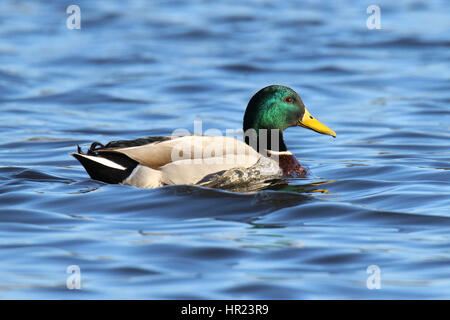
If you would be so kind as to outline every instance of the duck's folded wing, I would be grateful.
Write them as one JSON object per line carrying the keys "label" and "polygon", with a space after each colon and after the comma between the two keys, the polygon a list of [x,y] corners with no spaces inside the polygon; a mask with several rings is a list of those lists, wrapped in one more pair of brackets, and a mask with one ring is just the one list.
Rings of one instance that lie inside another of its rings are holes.
{"label": "duck's folded wing", "polygon": [[107,145],[103,148],[94,150],[100,154],[105,153],[119,153],[125,155],[141,164],[150,168],[157,169],[176,162],[177,168],[187,168],[190,163],[195,164],[196,170],[202,171],[201,165],[208,167],[212,170],[216,166],[205,160],[214,158],[216,163],[222,158],[227,161],[225,167],[245,165],[253,165],[259,158],[259,153],[243,142],[230,137],[216,136],[201,136],[193,135],[189,136],[175,136],[167,139],[146,144],[128,147],[116,147],[113,145]]}

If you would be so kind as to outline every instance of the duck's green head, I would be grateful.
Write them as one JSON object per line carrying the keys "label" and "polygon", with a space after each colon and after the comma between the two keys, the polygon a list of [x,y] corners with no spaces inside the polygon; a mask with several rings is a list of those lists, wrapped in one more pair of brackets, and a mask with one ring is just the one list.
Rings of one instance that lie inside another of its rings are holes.
{"label": "duck's green head", "polygon": [[258,132],[261,129],[279,129],[282,133],[287,127],[298,126],[310,129],[319,133],[330,135],[336,137],[335,132],[321,123],[311,115],[305,107],[300,97],[295,91],[288,87],[277,85],[271,85],[260,90],[252,97],[248,104],[244,117],[243,128],[245,133],[249,129],[254,129]]}

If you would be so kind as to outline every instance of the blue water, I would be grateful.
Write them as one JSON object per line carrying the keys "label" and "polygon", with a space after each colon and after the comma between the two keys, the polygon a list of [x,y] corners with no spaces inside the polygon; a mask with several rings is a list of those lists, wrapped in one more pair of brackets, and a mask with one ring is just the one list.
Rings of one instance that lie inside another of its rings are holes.
{"label": "blue water", "polygon": [[[0,299],[107,299],[111,298],[162,299],[282,299],[381,299],[450,298],[450,1],[375,1],[381,7],[381,30],[366,28],[368,1],[182,1],[3,1],[0,9]],[[243,112],[250,97],[262,87],[272,84],[282,84],[295,88],[312,114],[338,133],[336,140],[301,128],[289,128],[284,135],[289,148],[311,172],[310,178],[292,180],[286,188],[255,193],[240,193],[189,186],[172,186],[149,190],[92,181],[70,153],[93,142],[171,134],[178,127],[192,131],[194,120],[202,120],[204,129],[241,129]],[[68,30],[66,7],[73,3],[81,7],[81,30]],[[81,271],[81,289],[67,290],[67,266],[78,265]],[[367,289],[368,266],[379,267],[381,289]]]}

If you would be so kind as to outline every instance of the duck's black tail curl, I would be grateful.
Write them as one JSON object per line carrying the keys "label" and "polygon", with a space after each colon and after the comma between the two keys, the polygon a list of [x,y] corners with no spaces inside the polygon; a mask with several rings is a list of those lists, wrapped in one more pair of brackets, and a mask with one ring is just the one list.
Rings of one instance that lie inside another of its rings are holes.
{"label": "duck's black tail curl", "polygon": [[96,155],[97,153],[96,151],[99,149],[105,148],[105,147],[102,143],[98,142],[93,142],[87,152],[88,155]]}

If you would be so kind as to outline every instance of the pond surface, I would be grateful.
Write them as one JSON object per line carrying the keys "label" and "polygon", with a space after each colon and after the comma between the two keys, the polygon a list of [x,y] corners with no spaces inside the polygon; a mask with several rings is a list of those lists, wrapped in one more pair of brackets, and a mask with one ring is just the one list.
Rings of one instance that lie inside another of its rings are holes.
{"label": "pond surface", "polygon": [[[448,1],[376,1],[381,9],[381,29],[369,30],[366,25],[368,2],[295,1],[214,1],[110,1],[74,0],[81,9],[81,30],[69,30],[66,26],[66,3],[58,1],[5,1],[0,6],[0,299],[122,299],[381,299],[450,298],[450,25]],[[174,129],[183,128],[192,131],[194,120],[202,120],[203,129],[240,129],[246,104],[255,91],[270,84],[284,84],[297,91],[312,114],[338,133],[336,139],[299,128],[290,128],[284,133],[288,147],[311,172],[309,178],[293,180],[285,188],[254,193],[240,193],[190,186],[172,186],[149,190],[91,181],[79,163],[70,156],[78,144],[84,147],[93,142],[172,134]],[[81,290],[67,290],[68,266],[77,265],[81,271]],[[366,271],[373,264],[379,269],[381,289],[368,289],[367,280],[377,276]]]}

